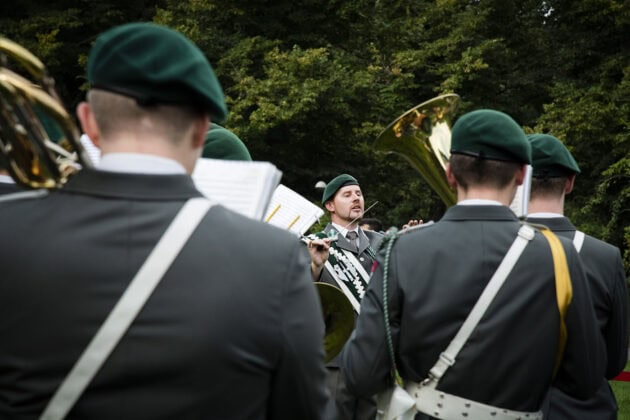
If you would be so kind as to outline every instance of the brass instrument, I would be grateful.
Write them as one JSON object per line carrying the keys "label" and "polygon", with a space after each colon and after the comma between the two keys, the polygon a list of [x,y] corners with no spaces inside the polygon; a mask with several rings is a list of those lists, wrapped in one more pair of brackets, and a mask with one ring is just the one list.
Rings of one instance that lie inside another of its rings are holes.
{"label": "brass instrument", "polygon": [[404,157],[421,175],[447,206],[456,204],[456,194],[450,187],[447,181],[444,170],[450,156],[451,132],[452,121],[460,100],[459,96],[455,94],[448,94],[433,98],[407,111],[387,126],[378,137],[375,144],[377,150],[398,154]]}
{"label": "brass instrument", "polygon": [[[27,50],[9,39],[0,37],[0,156],[6,169],[17,183],[28,188],[57,188],[63,185],[69,177],[82,166],[91,166],[91,162],[80,142],[78,129],[64,108],[54,88],[54,82],[41,61]],[[9,58],[21,66],[14,71],[8,68]],[[34,82],[17,73],[17,71],[32,77]]]}
{"label": "brass instrument", "polygon": [[329,362],[339,353],[352,332],[354,325],[354,311],[350,302],[340,289],[330,284],[321,282],[316,282],[315,284],[320,298],[325,325],[324,349],[326,355],[325,362]]}

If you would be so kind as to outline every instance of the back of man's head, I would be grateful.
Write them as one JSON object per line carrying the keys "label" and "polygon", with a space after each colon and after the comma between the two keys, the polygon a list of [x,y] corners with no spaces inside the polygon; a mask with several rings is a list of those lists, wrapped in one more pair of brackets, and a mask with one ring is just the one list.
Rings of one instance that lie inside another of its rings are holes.
{"label": "back of man's head", "polygon": [[560,196],[565,193],[567,179],[581,172],[579,166],[569,151],[560,140],[551,135],[545,134],[530,134],[527,138],[532,148],[532,176],[531,197],[535,198],[549,196]]}
{"label": "back of man's head", "polygon": [[450,167],[455,177],[460,186],[465,189],[475,185],[482,185],[494,188],[505,188],[512,180],[515,173],[522,165],[531,163],[531,148],[520,126],[507,114],[495,110],[483,109],[468,113],[459,118],[453,127],[452,134]]}
{"label": "back of man's head", "polygon": [[212,120],[220,122],[226,118],[227,111],[222,90],[212,68],[204,55],[195,44],[180,33],[166,27],[150,23],[131,23],[112,28],[99,36],[90,51],[87,68],[87,77],[91,88],[113,92],[132,98],[141,106],[161,105],[178,105],[195,108],[210,115]]}

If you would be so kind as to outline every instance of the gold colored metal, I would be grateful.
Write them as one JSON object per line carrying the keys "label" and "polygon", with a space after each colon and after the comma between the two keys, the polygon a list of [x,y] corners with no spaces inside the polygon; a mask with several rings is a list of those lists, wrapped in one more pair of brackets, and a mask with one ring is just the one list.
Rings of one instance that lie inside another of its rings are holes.
{"label": "gold colored metal", "polygon": [[446,205],[450,206],[456,203],[456,193],[448,184],[444,170],[450,156],[451,132],[452,121],[461,97],[455,94],[448,94],[433,98],[407,111],[387,126],[376,139],[375,146],[377,150],[400,155],[406,159],[423,177],[429,185],[439,196]]}
{"label": "gold colored metal", "polygon": [[319,294],[322,307],[322,311],[326,328],[324,340],[324,347],[326,355],[325,362],[329,362],[337,356],[350,336],[354,327],[354,311],[352,305],[348,299],[339,288],[327,283],[319,282],[315,282],[316,287]]}
{"label": "gold colored metal", "polygon": [[[29,188],[57,188],[63,185],[71,175],[83,166],[91,166],[91,162],[79,140],[79,132],[74,122],[63,106],[54,88],[54,80],[50,77],[41,61],[27,50],[10,40],[0,37],[0,155],[6,168],[17,183]],[[9,58],[21,66],[17,69],[8,69]],[[16,71],[32,76],[33,82]]]}

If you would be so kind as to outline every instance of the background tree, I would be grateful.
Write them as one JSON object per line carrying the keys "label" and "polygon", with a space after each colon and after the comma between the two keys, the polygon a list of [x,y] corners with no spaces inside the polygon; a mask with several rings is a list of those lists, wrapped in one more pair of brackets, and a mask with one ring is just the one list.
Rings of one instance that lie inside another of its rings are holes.
{"label": "background tree", "polygon": [[374,139],[392,120],[411,107],[442,93],[457,92],[462,98],[459,114],[478,108],[491,108],[505,111],[528,130],[549,132],[567,143],[583,171],[567,203],[567,212],[580,229],[618,245],[625,254],[626,269],[630,269],[628,211],[630,167],[628,126],[630,9],[625,2],[612,0],[443,0],[406,2],[374,0],[172,0],[152,1],[130,0],[53,0],[46,2],[24,0],[18,8],[5,2],[0,7],[0,32],[29,48],[48,65],[69,108],[83,98],[85,57],[96,35],[108,27],[128,21],[151,20],[177,28],[195,41],[207,55],[222,82],[231,113],[226,125],[243,139],[255,159],[272,161],[284,172],[283,183],[316,202],[322,197],[313,187],[318,180],[328,180],[339,173],[348,172],[360,179],[368,203],[381,202],[369,214],[382,219],[385,225],[401,225],[411,218],[439,219],[445,208],[437,196],[402,158],[374,152]]}

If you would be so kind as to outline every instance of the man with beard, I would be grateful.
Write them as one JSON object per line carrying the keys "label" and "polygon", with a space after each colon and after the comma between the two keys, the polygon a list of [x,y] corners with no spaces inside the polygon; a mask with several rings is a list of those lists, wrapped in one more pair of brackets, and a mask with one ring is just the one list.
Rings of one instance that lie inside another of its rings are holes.
{"label": "man with beard", "polygon": [[[341,174],[328,183],[323,193],[322,201],[332,220],[322,232],[315,235],[319,238],[308,243],[311,256],[311,272],[315,280],[331,284],[341,289],[352,304],[358,315],[361,300],[369,282],[371,267],[375,259],[375,246],[382,237],[380,233],[361,229],[358,224],[364,213],[364,198],[358,181],[351,175]],[[327,383],[333,397],[327,408],[326,419],[342,419],[346,420],[357,419],[365,420],[374,418],[376,413],[374,398],[357,398],[349,394],[339,370],[339,357],[327,365]]]}

